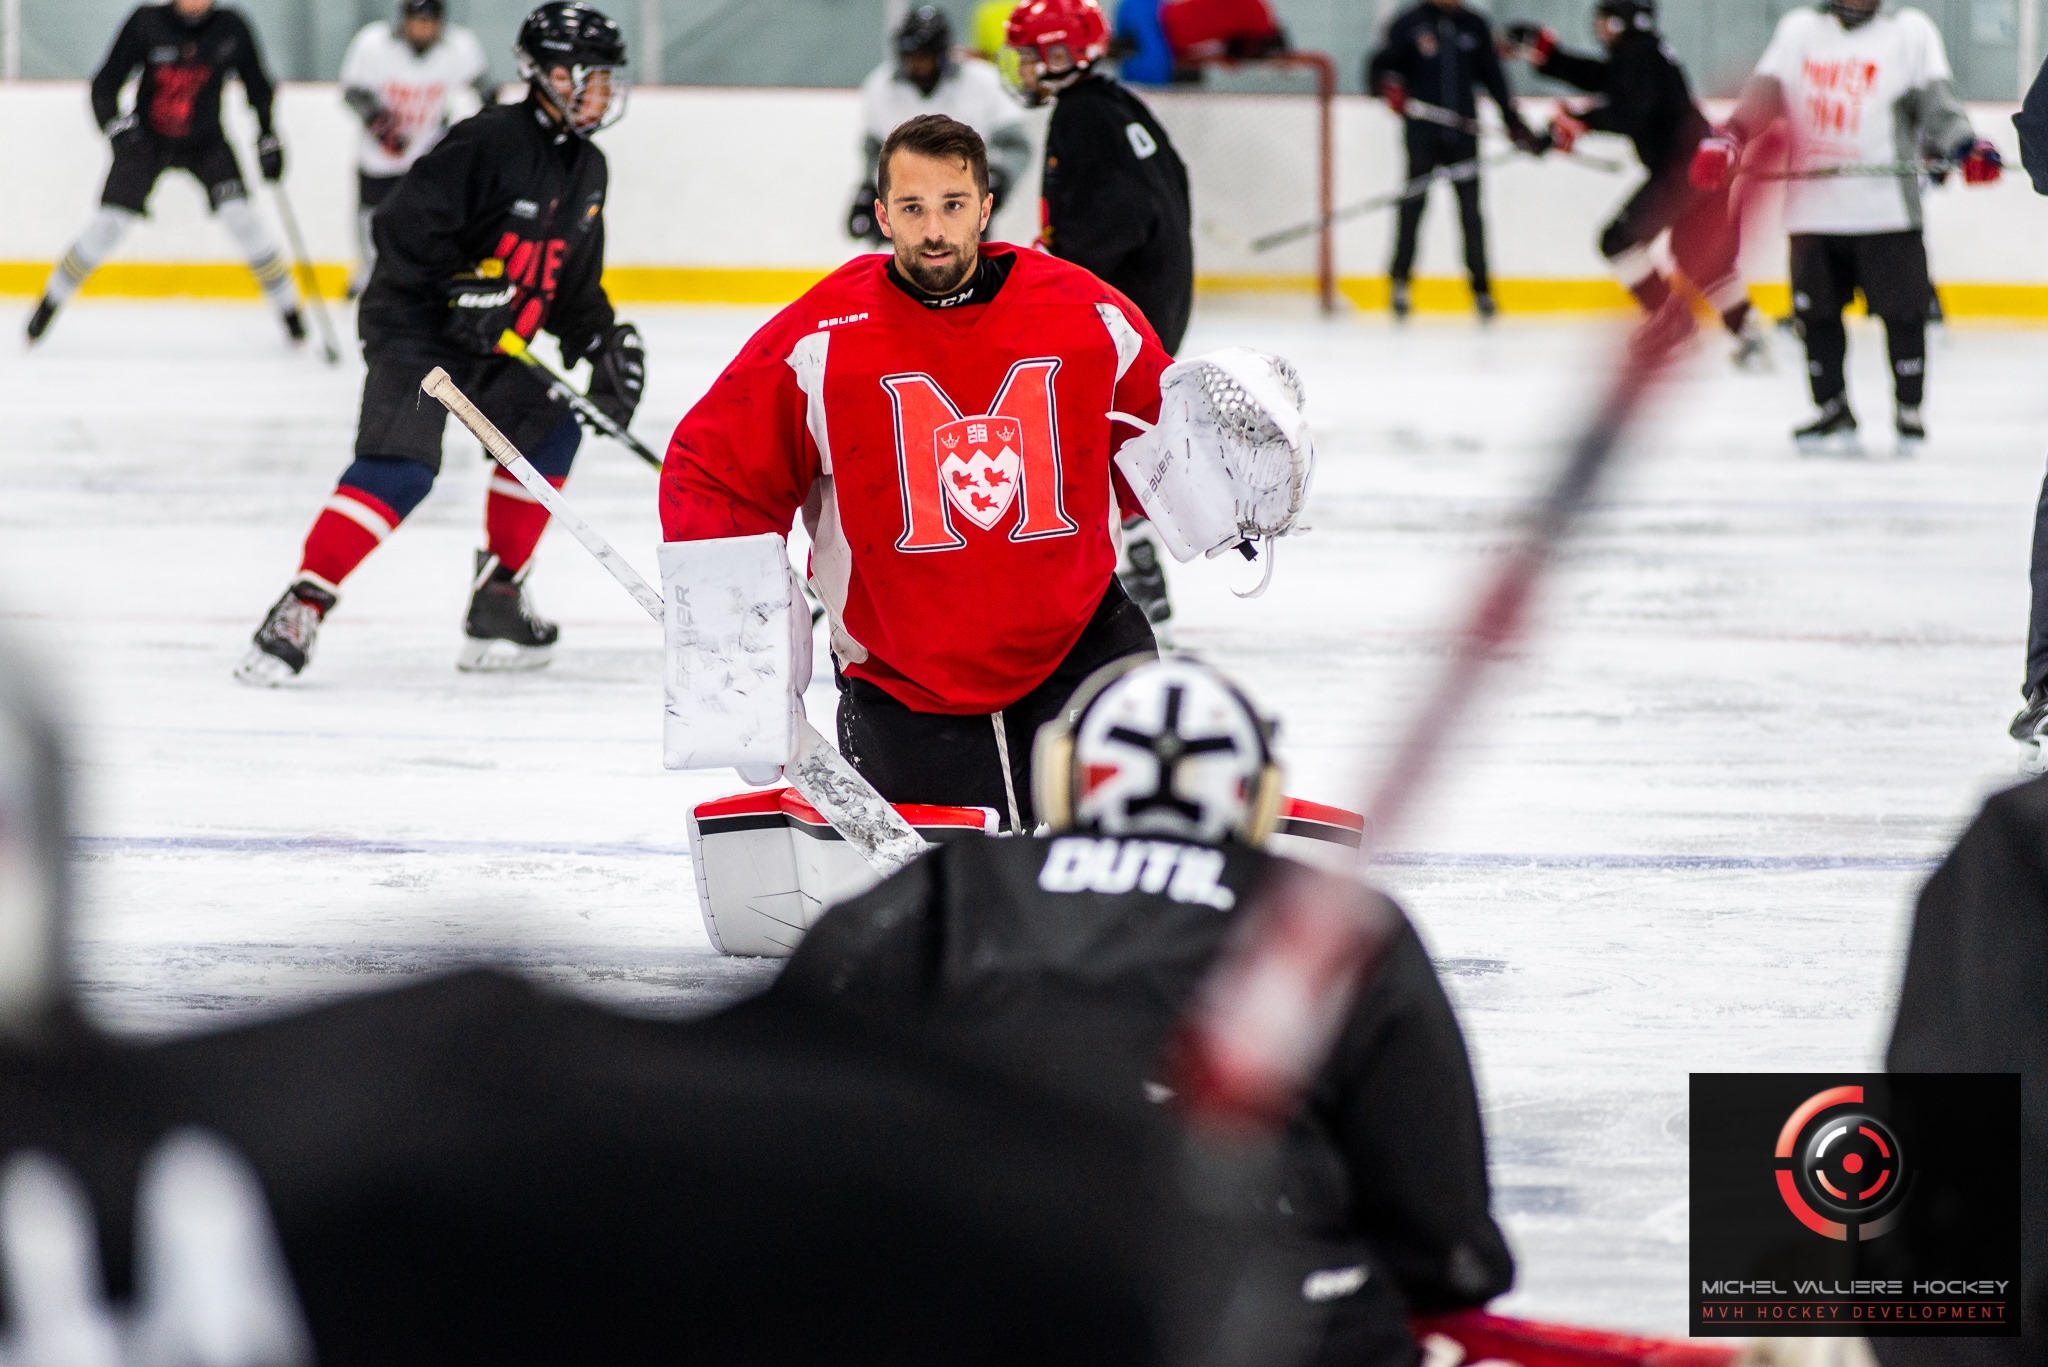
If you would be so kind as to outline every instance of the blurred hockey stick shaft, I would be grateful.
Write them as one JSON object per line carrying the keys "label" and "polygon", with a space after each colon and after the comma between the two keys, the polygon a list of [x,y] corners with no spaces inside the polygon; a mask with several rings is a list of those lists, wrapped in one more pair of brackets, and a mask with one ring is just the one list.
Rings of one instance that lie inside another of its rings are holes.
{"label": "blurred hockey stick shaft", "polygon": [[1879,163],[1851,163],[1793,171],[1742,171],[1743,175],[1761,181],[1795,181],[1861,177],[1891,178],[1896,177],[1945,176],[1957,169],[1957,163],[1948,159],[1926,159],[1928,160]]}
{"label": "blurred hockey stick shaft", "polygon": [[662,468],[663,460],[586,397],[575,389],[569,380],[533,354],[527,342],[515,332],[506,330],[499,341],[499,350],[524,364],[543,379],[551,393],[597,429],[625,446],[656,471]]}
{"label": "blurred hockey stick shaft", "polygon": [[[912,827],[805,718],[798,716],[798,753],[784,768],[791,784],[870,865],[885,875],[918,856],[928,847]],[[473,403],[442,368],[437,367],[422,381],[421,390],[442,404],[528,492],[584,547],[658,625],[666,628],[667,605],[658,591],[592,526]]]}
{"label": "blurred hockey stick shaft", "polygon": [[1251,252],[1261,253],[1314,235],[1329,226],[1382,209],[1393,207],[1423,194],[1437,182],[1453,183],[1471,179],[1487,166],[1499,165],[1522,154],[1509,150],[1437,168],[1411,180],[1398,189],[1341,207],[1330,214],[1266,234],[1250,241]]}
{"label": "blurred hockey stick shaft", "polygon": [[[1388,937],[1375,917],[1284,868],[1253,899],[1240,938],[1212,969],[1178,1035],[1175,1063],[1182,1103],[1198,1139],[1238,1135],[1255,1146],[1272,1142],[1321,1066],[1358,995],[1369,982]],[[1364,806],[1369,840],[1384,841],[1406,816],[1501,651],[1519,633],[1543,572],[1572,531],[1656,384],[1691,333],[1690,301],[1682,296],[1635,331],[1610,384],[1511,551],[1481,591],[1436,685],[1405,731]],[[1702,232],[1726,234],[1731,251],[1748,214],[1745,195],[1732,214],[1701,218]]]}
{"label": "blurred hockey stick shaft", "polygon": [[330,365],[339,364],[341,356],[337,335],[327,309],[314,266],[311,262],[294,212],[283,183],[277,180],[272,186],[281,221],[284,227],[303,295],[314,317],[326,360]]}
{"label": "blurred hockey stick shaft", "polygon": [[[1447,127],[1475,138],[1493,130],[1486,129],[1478,119],[1464,116],[1442,106],[1410,97],[1403,104],[1403,117]],[[1603,171],[1618,172],[1624,169],[1622,162],[1577,150],[1552,147],[1560,155]]]}

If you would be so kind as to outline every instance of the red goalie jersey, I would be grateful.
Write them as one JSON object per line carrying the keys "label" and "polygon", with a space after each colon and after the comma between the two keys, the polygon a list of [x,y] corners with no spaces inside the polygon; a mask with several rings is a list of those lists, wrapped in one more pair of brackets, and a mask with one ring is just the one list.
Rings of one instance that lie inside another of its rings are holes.
{"label": "red goalie jersey", "polygon": [[890,280],[887,255],[861,257],[832,274],[761,329],[680,424],[668,451],[660,490],[664,536],[673,541],[787,532],[800,508],[812,537],[811,580],[832,617],[834,650],[844,672],[870,681],[917,711],[964,715],[999,711],[1044,681],[1074,645],[1114,576],[1113,515],[1140,511],[1112,470],[1111,457],[1133,430],[1108,418],[1112,410],[1154,421],[1159,409],[1159,376],[1171,361],[1136,307],[1089,272],[1045,255],[986,243],[983,268],[1009,269],[992,299],[951,309],[927,308]]}

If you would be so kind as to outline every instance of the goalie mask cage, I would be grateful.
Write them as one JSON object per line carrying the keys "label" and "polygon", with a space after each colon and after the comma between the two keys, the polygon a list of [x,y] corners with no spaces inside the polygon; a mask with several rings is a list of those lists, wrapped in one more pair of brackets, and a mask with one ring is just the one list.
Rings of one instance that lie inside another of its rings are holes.
{"label": "goalie mask cage", "polygon": [[[1169,132],[1189,171],[1198,288],[1208,291],[1313,290],[1323,312],[1336,311],[1335,227],[1327,222],[1335,201],[1335,115],[1337,68],[1329,53],[1293,51],[1255,59],[1201,62],[1202,85],[1141,92]],[[1315,219],[1324,220],[1320,231],[1271,252],[1253,253],[1250,243],[1266,232]]]}

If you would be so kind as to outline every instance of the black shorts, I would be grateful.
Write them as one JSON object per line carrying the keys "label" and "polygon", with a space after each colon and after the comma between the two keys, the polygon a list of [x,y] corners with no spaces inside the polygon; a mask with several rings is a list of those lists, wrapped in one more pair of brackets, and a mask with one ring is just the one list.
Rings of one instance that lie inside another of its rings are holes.
{"label": "black shorts", "polygon": [[207,189],[210,207],[216,210],[227,201],[246,198],[247,192],[238,161],[230,144],[223,137],[202,141],[172,141],[145,136],[126,140],[118,147],[103,190],[101,204],[139,214],[145,213],[148,199],[164,171],[183,170],[197,178]]}
{"label": "black shorts", "polygon": [[1932,289],[1922,233],[1916,230],[1862,235],[1793,235],[1790,240],[1790,270],[1795,313],[1838,317],[1860,288],[1870,313],[1891,322],[1911,323],[1927,316]]}
{"label": "black shorts", "polygon": [[355,448],[356,458],[393,458],[417,462],[438,473],[448,413],[439,402],[422,393],[420,383],[437,366],[445,368],[457,385],[522,452],[531,452],[569,413],[521,363],[505,356],[482,357],[466,354],[432,338],[392,337],[365,344],[366,374]]}
{"label": "black shorts", "polygon": [[[996,811],[1007,828],[1010,814],[991,717],[984,715],[960,716],[917,712],[868,681],[841,675],[837,731],[841,748],[854,765],[890,802],[989,807]],[[1039,728],[1059,714],[1083,680],[1107,663],[1136,654],[1157,654],[1157,645],[1147,618],[1113,578],[1076,644],[1046,680],[1003,712],[1016,797],[1027,829],[1036,824],[1030,784],[1031,750]]]}
{"label": "black shorts", "polygon": [[403,175],[393,176],[375,176],[359,171],[358,180],[360,208],[373,211],[382,205],[403,179]]}

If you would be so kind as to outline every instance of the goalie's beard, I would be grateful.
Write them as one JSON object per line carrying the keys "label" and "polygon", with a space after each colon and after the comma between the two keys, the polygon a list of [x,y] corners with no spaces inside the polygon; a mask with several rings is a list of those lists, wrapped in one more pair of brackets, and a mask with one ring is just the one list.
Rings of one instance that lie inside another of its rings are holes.
{"label": "goalie's beard", "polygon": [[[978,245],[973,243],[964,245],[939,239],[908,244],[897,242],[895,250],[895,263],[899,272],[919,291],[932,296],[943,296],[956,291],[971,277],[978,264]],[[943,265],[934,265],[923,260],[922,253],[941,246],[949,248],[952,254]]]}

